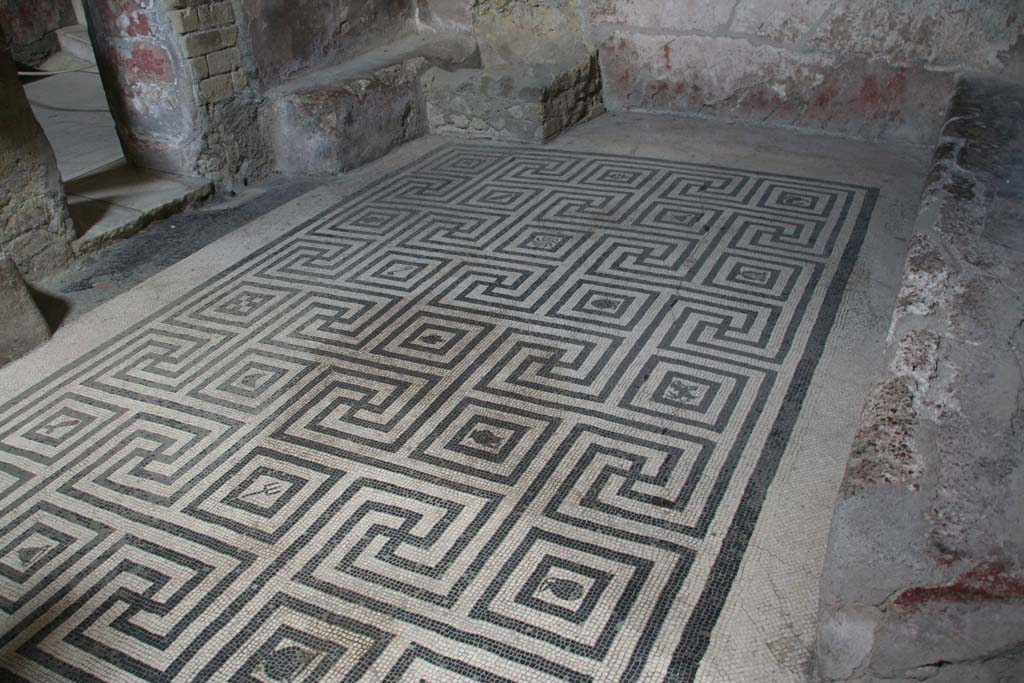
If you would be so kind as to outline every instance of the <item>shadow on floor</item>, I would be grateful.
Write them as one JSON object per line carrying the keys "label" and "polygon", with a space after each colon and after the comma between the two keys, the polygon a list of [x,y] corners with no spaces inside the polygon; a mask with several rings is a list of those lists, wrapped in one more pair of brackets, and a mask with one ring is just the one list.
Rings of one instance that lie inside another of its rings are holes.
{"label": "shadow on floor", "polygon": [[61,298],[40,290],[28,284],[29,293],[43,317],[51,333],[55,332],[70,312],[70,304],[65,300]]}

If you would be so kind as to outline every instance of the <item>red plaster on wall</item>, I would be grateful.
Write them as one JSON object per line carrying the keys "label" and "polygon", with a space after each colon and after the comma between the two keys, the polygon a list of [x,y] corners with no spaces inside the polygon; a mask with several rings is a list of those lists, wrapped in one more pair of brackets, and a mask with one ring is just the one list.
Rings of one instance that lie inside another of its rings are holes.
{"label": "red plaster on wall", "polygon": [[950,584],[941,586],[910,588],[900,593],[894,602],[897,606],[911,608],[934,602],[953,602],[960,603],[984,600],[1024,599],[1024,581],[1019,572],[1011,572],[1006,564],[998,562],[981,563]]}
{"label": "red plaster on wall", "polygon": [[170,57],[165,49],[155,42],[145,41],[134,44],[129,55],[122,57],[124,78],[129,84],[163,82],[169,82],[173,80],[173,72]]}

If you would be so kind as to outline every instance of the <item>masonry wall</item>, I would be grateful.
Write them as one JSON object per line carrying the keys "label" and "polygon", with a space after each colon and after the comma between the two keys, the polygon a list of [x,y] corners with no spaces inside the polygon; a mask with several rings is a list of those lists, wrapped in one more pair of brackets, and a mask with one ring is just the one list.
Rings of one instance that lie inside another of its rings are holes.
{"label": "masonry wall", "polygon": [[1017,0],[685,0],[589,0],[592,36],[602,49],[606,101],[611,109],[702,114],[808,127],[861,136],[929,144],[933,143],[956,75],[970,70],[1020,75],[1024,7]]}
{"label": "masonry wall", "polygon": [[472,30],[472,3],[466,0],[417,0],[417,18],[421,26],[429,30],[451,33],[466,33]]}
{"label": "masonry wall", "polygon": [[215,180],[221,189],[229,189],[270,172],[269,154],[259,115],[261,99],[256,90],[256,69],[253,61],[251,43],[242,0],[169,0],[170,22],[190,69],[190,85],[196,104],[198,125],[203,133],[197,137],[198,149],[193,171],[196,175]]}
{"label": "masonry wall", "polygon": [[0,150],[0,257],[9,256],[23,274],[30,278],[56,271],[67,263],[71,256],[70,242],[74,236],[66,206],[62,183],[52,150],[32,112],[16,72],[16,68],[0,31]]}
{"label": "masonry wall", "polygon": [[8,39],[13,57],[20,65],[34,66],[58,49],[56,34],[57,29],[75,23],[75,15],[71,0],[0,0],[0,23]]}
{"label": "masonry wall", "polygon": [[245,26],[251,41],[252,56],[261,85],[266,88],[279,84],[291,77],[319,67],[335,64],[354,54],[382,45],[410,27],[415,14],[415,0],[293,0],[287,3],[276,0],[241,0]]}

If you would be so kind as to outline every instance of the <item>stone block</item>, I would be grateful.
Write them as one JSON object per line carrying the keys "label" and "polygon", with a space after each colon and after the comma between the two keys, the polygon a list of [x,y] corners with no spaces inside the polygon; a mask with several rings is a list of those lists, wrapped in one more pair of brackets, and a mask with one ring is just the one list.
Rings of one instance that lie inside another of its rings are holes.
{"label": "stone block", "polygon": [[235,27],[231,27],[227,28],[220,29],[221,43],[224,47],[232,47],[238,44],[238,29]]}
{"label": "stone block", "polygon": [[225,25],[232,24],[235,20],[235,15],[230,1],[224,1],[212,5],[212,19],[219,25]]}
{"label": "stone block", "polygon": [[601,74],[598,56],[594,53],[572,62],[526,66],[512,66],[478,69],[462,69],[450,72],[437,68],[427,71],[421,81],[427,104],[427,114],[432,132],[531,142],[542,142],[552,138],[564,130],[604,111],[601,89]]}
{"label": "stone block", "polygon": [[520,65],[562,63],[588,51],[590,45],[584,12],[579,0],[545,0],[538,2],[522,2],[518,0],[479,0],[473,5],[475,34],[480,47],[481,58],[485,67],[496,67],[504,65]]}
{"label": "stone block", "polygon": [[210,71],[206,56],[201,56],[188,60],[196,80],[201,80],[210,76]]}
{"label": "stone block", "polygon": [[307,74],[269,92],[265,116],[279,172],[302,174],[333,174],[355,167],[381,156],[394,147],[427,132],[426,107],[418,77],[432,66],[439,65],[451,68],[480,63],[475,43],[465,37],[438,36],[431,34],[415,34],[392,43],[385,49],[365,54],[358,60]]}
{"label": "stone block", "polygon": [[231,74],[220,74],[209,78],[201,82],[199,88],[202,95],[207,102],[216,102],[224,99],[228,97],[234,92],[234,88]]}
{"label": "stone block", "polygon": [[194,9],[187,8],[185,9],[171,11],[169,14],[172,29],[175,33],[184,34],[198,30],[200,27],[200,18],[198,14]]}
{"label": "stone block", "polygon": [[12,259],[0,253],[0,366],[27,353],[50,337],[50,331],[46,322],[35,303],[27,286]]}
{"label": "stone block", "polygon": [[225,35],[219,30],[208,30],[190,33],[184,36],[182,40],[182,48],[185,57],[190,58],[202,56],[229,46],[225,41]]}
{"label": "stone block", "polygon": [[209,74],[214,75],[228,72],[241,67],[241,54],[238,47],[234,47],[211,53],[205,56],[209,67]]}
{"label": "stone block", "polygon": [[339,173],[379,157],[395,147],[427,132],[426,116],[417,81],[419,71],[414,65],[400,64],[381,69],[362,78],[318,85],[281,93],[272,102],[270,114],[272,143],[279,170],[284,173],[325,175]]}

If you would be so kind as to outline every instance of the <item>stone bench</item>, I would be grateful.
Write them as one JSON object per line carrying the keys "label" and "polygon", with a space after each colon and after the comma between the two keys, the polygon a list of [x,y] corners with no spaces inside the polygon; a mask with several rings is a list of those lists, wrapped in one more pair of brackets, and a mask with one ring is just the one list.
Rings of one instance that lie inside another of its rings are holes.
{"label": "stone bench", "polygon": [[816,667],[819,681],[1024,681],[1024,305],[1024,86],[995,80],[963,79],[958,83],[922,199],[891,324],[889,347],[890,370],[868,396],[833,516],[821,585]]}
{"label": "stone bench", "polygon": [[479,55],[474,40],[465,37],[414,34],[339,65],[319,70],[292,80],[268,92],[266,98],[265,117],[278,171],[291,174],[336,174],[376,159],[402,143],[426,133],[428,129],[425,106],[418,79],[423,72],[432,68],[454,68],[479,64]]}
{"label": "stone bench", "polygon": [[552,64],[514,65],[450,71],[434,68],[427,71],[421,80],[427,103],[427,116],[431,132],[530,142],[545,142],[572,126],[596,116],[604,111],[598,55],[594,52],[574,59]]}

